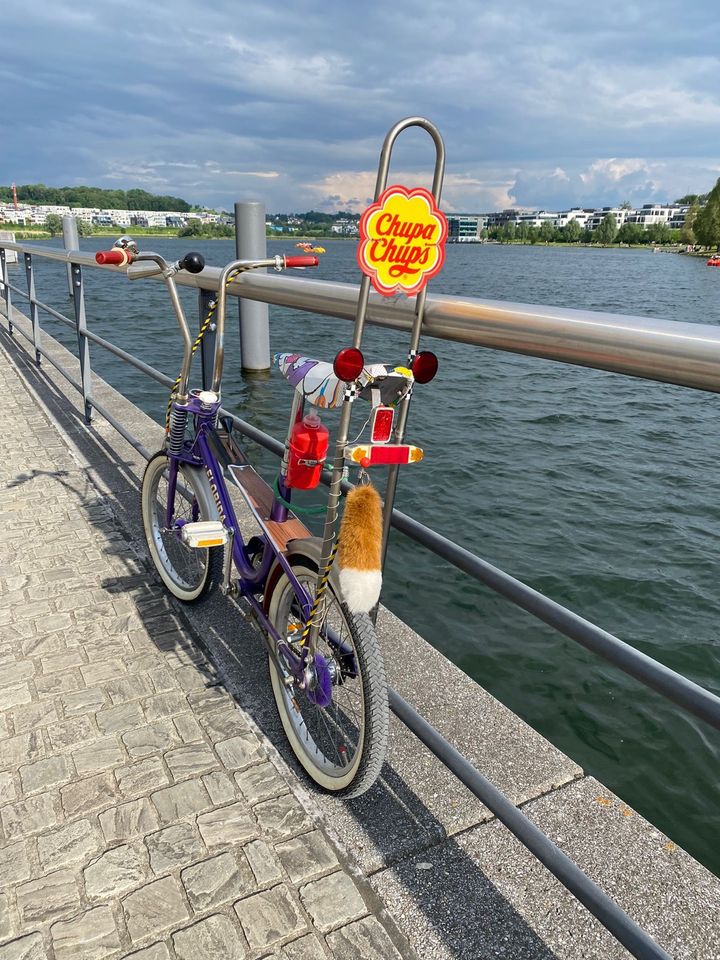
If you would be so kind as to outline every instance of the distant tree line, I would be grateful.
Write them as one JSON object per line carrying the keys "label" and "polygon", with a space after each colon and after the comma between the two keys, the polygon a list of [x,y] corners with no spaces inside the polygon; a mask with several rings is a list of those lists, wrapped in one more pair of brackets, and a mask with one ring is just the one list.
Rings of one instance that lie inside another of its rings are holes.
{"label": "distant tree line", "polygon": [[190,219],[185,227],[181,228],[178,232],[179,237],[223,238],[227,238],[235,236],[235,231],[233,227],[227,224],[211,222],[204,223],[196,219]]}
{"label": "distant tree line", "polygon": [[571,220],[564,227],[556,228],[551,221],[546,221],[539,227],[523,224],[517,226],[511,222],[498,227],[493,227],[484,233],[489,238],[500,242],[543,243],[596,243],[606,245],[614,243],[634,245],[639,244],[658,245],[684,242],[681,236],[682,231],[668,228],[667,224],[651,225],[645,229],[641,224],[625,223],[619,229],[613,213],[608,213],[594,230],[584,228],[577,220]]}
{"label": "distant tree line", "polygon": [[[184,200],[177,197],[151,194],[141,189],[119,190],[110,190],[88,186],[66,187],[49,187],[43,184],[17,185],[17,199],[21,203],[107,209],[148,210],[164,210],[187,212],[193,208]],[[13,194],[11,186],[0,186],[0,202],[12,202]]]}

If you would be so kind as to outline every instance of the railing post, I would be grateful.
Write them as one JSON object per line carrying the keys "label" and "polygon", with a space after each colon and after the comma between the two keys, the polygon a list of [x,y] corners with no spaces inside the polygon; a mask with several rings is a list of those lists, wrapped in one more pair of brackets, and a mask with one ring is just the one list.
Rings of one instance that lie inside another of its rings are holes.
{"label": "railing post", "polygon": [[[76,218],[71,215],[63,215],[62,219],[63,241],[64,248],[68,251],[79,249],[79,237]],[[74,289],[71,264],[67,263],[67,277],[69,296],[72,300],[74,296]]]}
{"label": "railing post", "polygon": [[30,309],[30,316],[32,327],[33,344],[35,351],[35,362],[39,366],[41,362],[41,355],[39,350],[40,340],[40,328],[39,313],[35,297],[35,286],[33,270],[32,257],[28,252],[24,253],[25,267],[27,285]]}
{"label": "railing post", "polygon": [[11,336],[13,334],[12,311],[12,293],[9,284],[9,269],[5,249],[0,246],[0,278],[2,279],[4,288],[4,296],[6,303],[8,326],[8,330]]}
{"label": "railing post", "polygon": [[[265,374],[270,368],[269,328],[268,304],[240,298],[238,302],[240,330],[241,356],[241,368],[243,374]],[[266,217],[264,203],[257,201],[243,201],[235,203],[236,250],[238,259],[267,259],[267,248],[265,228]]]}
{"label": "railing post", "polygon": [[92,406],[90,402],[92,390],[89,344],[86,334],[86,320],[82,271],[79,264],[71,264],[71,271],[73,287],[73,300],[75,313],[76,329],[78,340],[78,349],[85,420],[90,424],[92,417]]}
{"label": "railing post", "polygon": [[[206,331],[200,344],[202,373],[202,386],[204,390],[212,389],[214,360],[216,339],[216,326],[213,319]],[[198,298],[199,318],[199,328],[201,329],[211,309],[211,305],[215,302],[216,295],[211,291],[200,289]]]}

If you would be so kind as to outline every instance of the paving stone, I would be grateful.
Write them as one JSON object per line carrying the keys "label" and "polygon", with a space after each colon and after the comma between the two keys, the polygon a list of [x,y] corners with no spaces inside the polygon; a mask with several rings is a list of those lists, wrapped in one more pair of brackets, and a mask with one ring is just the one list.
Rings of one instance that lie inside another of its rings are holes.
{"label": "paving stone", "polygon": [[[41,660],[43,674],[46,675],[57,672],[68,670],[84,663],[84,658],[82,652],[78,649],[63,651],[45,656]],[[62,616],[63,626],[70,628],[72,627],[72,622],[69,616],[66,614]],[[43,631],[48,632],[48,620],[43,621]]]}
{"label": "paving stone", "polygon": [[2,750],[0,750],[0,768],[16,769],[22,764],[31,762],[44,756],[46,751],[41,731],[36,730],[6,739],[2,743]]}
{"label": "paving stone", "polygon": [[80,743],[86,743],[95,738],[96,734],[88,716],[81,716],[60,723],[52,724],[46,728],[52,751],[57,752]]}
{"label": "paving stone", "polygon": [[167,946],[161,942],[127,956],[123,960],[170,960],[170,955]]}
{"label": "paving stone", "polygon": [[37,842],[37,850],[40,863],[44,871],[49,871],[76,862],[86,861],[99,852],[103,845],[96,829],[89,820],[84,819],[56,828],[52,832],[39,836]]}
{"label": "paving stone", "polygon": [[115,779],[111,773],[104,773],[69,784],[61,788],[60,793],[63,809],[67,816],[81,815],[101,808],[117,801],[118,795]]}
{"label": "paving stone", "polygon": [[157,810],[162,823],[169,823],[192,816],[205,810],[212,806],[208,793],[201,781],[189,781],[165,788],[152,794],[151,799]]}
{"label": "paving stone", "polygon": [[225,709],[234,706],[234,702],[224,687],[219,685],[202,690],[193,691],[188,694],[187,698],[193,710],[196,714],[201,715],[219,709]]}
{"label": "paving stone", "polygon": [[143,836],[157,829],[158,825],[158,815],[147,797],[136,800],[130,801],[105,811],[100,816],[100,824],[107,841],[127,840]]}
{"label": "paving stone", "polygon": [[150,883],[121,901],[130,938],[135,942],[181,923],[190,917],[178,881],[170,877]]}
{"label": "paving stone", "polygon": [[260,824],[262,831],[274,840],[282,840],[306,831],[313,827],[307,812],[291,793],[256,805],[253,810]]}
{"label": "paving stone", "polygon": [[304,906],[317,928],[325,933],[341,925],[357,919],[367,913],[366,905],[352,879],[342,871],[330,875],[309,883],[299,889],[299,893]]}
{"label": "paving stone", "polygon": [[9,939],[17,933],[19,928],[19,918],[14,903],[14,898],[9,890],[0,891],[0,942]]}
{"label": "paving stone", "polygon": [[[35,664],[30,660],[14,660],[8,662],[8,667],[0,673],[0,690],[31,678],[35,673]],[[5,662],[2,658],[0,662]]]}
{"label": "paving stone", "polygon": [[105,688],[113,705],[147,697],[154,693],[154,689],[148,678],[144,676],[135,675],[114,680],[107,682]]}
{"label": "paving stone", "polygon": [[247,732],[227,740],[216,743],[215,748],[219,757],[226,768],[230,770],[242,770],[265,758],[264,751],[258,739],[253,732]]}
{"label": "paving stone", "polygon": [[217,683],[217,676],[213,667],[209,664],[198,664],[196,665],[183,666],[174,671],[175,679],[182,689],[188,692],[212,686]]}
{"label": "paving stone", "polygon": [[226,740],[247,732],[249,728],[247,721],[237,708],[231,707],[210,712],[203,716],[202,724],[207,734],[214,743],[221,740]]}
{"label": "paving stone", "polygon": [[197,822],[198,828],[207,846],[211,849],[245,841],[256,836],[258,832],[257,823],[249,807],[244,802],[236,802],[226,806],[215,809],[198,817]]}
{"label": "paving stone", "polygon": [[85,714],[94,713],[98,711],[105,705],[106,699],[103,690],[99,688],[93,688],[89,689],[83,689],[63,695],[61,698],[62,710],[65,717],[73,717]]}
{"label": "paving stone", "polygon": [[26,682],[20,682],[4,688],[0,690],[0,711],[9,710],[21,704],[29,703],[32,699],[28,683]]}
{"label": "paving stone", "polygon": [[196,776],[219,767],[219,763],[212,750],[205,742],[200,744],[185,746],[172,750],[165,754],[164,758],[175,780],[177,781]]}
{"label": "paving stone", "polygon": [[[284,946],[281,952],[282,960],[327,960],[327,954],[318,938],[311,934]],[[337,956],[338,960],[346,960],[345,955],[340,952]]]}
{"label": "paving stone", "polygon": [[0,856],[0,886],[16,884],[28,879],[30,875],[30,864],[27,845],[25,841],[19,841],[11,844],[3,845]]}
{"label": "paving stone", "polygon": [[285,886],[280,885],[260,893],[256,894],[238,902],[234,906],[251,950],[262,950],[295,936],[307,928],[298,907]]}
{"label": "paving stone", "polygon": [[149,854],[151,869],[157,874],[161,874],[181,866],[185,866],[205,855],[206,847],[190,823],[181,823],[166,828],[145,838],[145,842]]}
{"label": "paving stone", "polygon": [[80,671],[85,682],[86,686],[90,687],[121,676],[125,675],[127,671],[123,662],[119,659],[106,659],[93,663],[80,666]]}
{"label": "paving stone", "polygon": [[275,848],[284,868],[293,883],[298,884],[310,878],[337,866],[338,862],[334,852],[320,831],[313,831],[276,845]]}
{"label": "paving stone", "polygon": [[123,734],[122,738],[129,755],[133,759],[141,759],[148,756],[162,754],[179,744],[180,739],[175,728],[170,720],[164,720],[152,724],[144,725],[135,730]]}
{"label": "paving stone", "polygon": [[288,792],[287,782],[279,773],[272,763],[266,762],[252,767],[244,771],[235,774],[235,779],[243,795],[251,804],[255,804],[263,800],[272,798]]}
{"label": "paving stone", "polygon": [[120,939],[110,907],[97,907],[69,921],[54,923],[51,928],[51,934],[56,960],[99,960],[112,954],[121,947]]}
{"label": "paving stone", "polygon": [[179,685],[172,671],[165,666],[154,666],[147,669],[147,674],[156,692],[160,694],[178,690]]}
{"label": "paving stone", "polygon": [[216,806],[236,799],[237,795],[237,790],[234,782],[228,774],[218,771],[203,776],[202,780],[210,796],[211,800]]}
{"label": "paving stone", "polygon": [[114,773],[121,793],[126,797],[131,797],[150,793],[163,787],[170,782],[160,758],[149,758],[129,765],[115,769]]}
{"label": "paving stone", "polygon": [[82,776],[106,770],[118,765],[126,759],[125,751],[115,737],[105,737],[77,750],[73,751],[72,755],[78,774]]}
{"label": "paving stone", "polygon": [[108,899],[120,896],[141,885],[147,879],[147,870],[143,861],[137,850],[128,845],[121,845],[108,851],[84,870],[85,891],[89,900]]}
{"label": "paving stone", "polygon": [[11,772],[0,773],[0,805],[16,799],[17,793]]}
{"label": "paving stone", "polygon": [[142,702],[142,707],[147,721],[152,722],[186,712],[188,709],[188,702],[186,696],[182,693],[172,692],[157,695]]}
{"label": "paving stone", "polygon": [[74,771],[72,763],[66,756],[56,755],[39,760],[32,764],[20,767],[19,771],[23,792],[27,795],[39,792],[66,782],[74,776]]}
{"label": "paving stone", "polygon": [[243,847],[243,851],[254,874],[257,884],[262,887],[275,884],[282,879],[282,871],[279,858],[273,849],[264,840],[258,839]]}
{"label": "paving stone", "polygon": [[174,726],[180,738],[183,743],[191,743],[203,740],[203,732],[197,720],[191,714],[181,714],[173,719]]}
{"label": "paving stone", "polygon": [[40,794],[23,801],[5,806],[0,812],[0,816],[5,834],[8,839],[12,839],[38,833],[57,823],[56,805],[53,797],[49,794]]}
{"label": "paving stone", "polygon": [[173,934],[173,943],[178,960],[239,960],[246,956],[246,943],[234,924],[226,916],[214,915],[186,929]]}
{"label": "paving stone", "polygon": [[54,722],[58,719],[56,707],[54,701],[45,701],[38,703],[32,703],[18,707],[12,712],[12,717],[15,733],[20,734]]}
{"label": "paving stone", "polygon": [[124,733],[144,722],[144,715],[138,702],[133,701],[108,708],[97,713],[94,718],[102,734]]}
{"label": "paving stone", "polygon": [[81,908],[78,888],[72,871],[64,869],[20,885],[17,889],[17,905],[23,923],[29,925],[35,922],[42,922],[61,916],[71,915]]}
{"label": "paving stone", "polygon": [[336,957],[347,960],[401,960],[401,955],[395,947],[387,933],[375,917],[366,917],[330,933],[327,937],[327,942]]}
{"label": "paving stone", "polygon": [[62,694],[76,691],[81,687],[82,683],[78,676],[73,672],[65,672],[35,677],[34,682],[37,693],[39,697],[55,697]]}
{"label": "paving stone", "polygon": [[181,879],[191,906],[197,913],[209,910],[252,893],[256,888],[252,871],[242,855],[238,861],[229,853],[224,853],[184,869],[181,873]]}
{"label": "paving stone", "polygon": [[0,947],[0,960],[48,960],[47,954],[44,948],[43,940],[41,935],[37,933],[33,933]]}

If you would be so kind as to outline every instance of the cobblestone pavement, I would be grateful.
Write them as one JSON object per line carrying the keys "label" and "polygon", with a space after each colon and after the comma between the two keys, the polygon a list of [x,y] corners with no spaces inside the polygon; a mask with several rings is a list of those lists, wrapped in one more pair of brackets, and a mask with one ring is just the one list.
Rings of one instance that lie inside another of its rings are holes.
{"label": "cobblestone pavement", "polygon": [[46,419],[0,347],[0,387],[5,405],[0,510],[0,960],[95,960],[131,957],[135,960],[229,960],[268,957],[303,960],[400,957],[362,883],[356,881],[275,762],[245,714],[238,709],[165,596],[148,582],[144,562],[132,554],[114,515],[54,426]]}

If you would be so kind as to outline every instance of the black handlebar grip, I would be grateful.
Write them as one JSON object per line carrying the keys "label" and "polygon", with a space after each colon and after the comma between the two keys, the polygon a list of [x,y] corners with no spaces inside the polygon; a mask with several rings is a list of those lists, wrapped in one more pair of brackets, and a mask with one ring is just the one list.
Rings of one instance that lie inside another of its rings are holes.
{"label": "black handlebar grip", "polygon": [[194,274],[201,272],[205,266],[205,261],[202,254],[195,252],[188,252],[179,263],[180,268]]}

